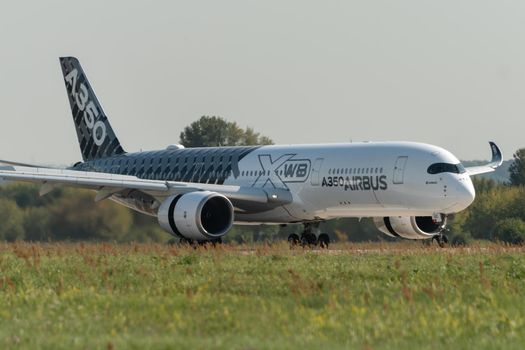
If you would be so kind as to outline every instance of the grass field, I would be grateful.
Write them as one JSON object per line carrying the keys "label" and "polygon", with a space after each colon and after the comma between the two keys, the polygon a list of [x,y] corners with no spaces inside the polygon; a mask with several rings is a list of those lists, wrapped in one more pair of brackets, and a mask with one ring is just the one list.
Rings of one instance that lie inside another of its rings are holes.
{"label": "grass field", "polygon": [[451,348],[522,349],[525,345],[525,248],[513,248],[495,245],[479,247],[441,249],[413,244],[352,244],[335,246],[328,251],[290,250],[286,244],[271,246],[224,246],[213,249],[198,249],[150,245],[76,244],[0,244],[0,348],[84,348],[88,349],[177,348],[271,349],[275,348],[328,349],[347,348],[368,349],[407,348],[420,349]]}

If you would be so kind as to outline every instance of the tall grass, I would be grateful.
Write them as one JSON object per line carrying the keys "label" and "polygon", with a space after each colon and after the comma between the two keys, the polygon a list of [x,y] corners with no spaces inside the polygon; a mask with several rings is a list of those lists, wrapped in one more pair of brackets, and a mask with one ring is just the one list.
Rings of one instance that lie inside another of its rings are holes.
{"label": "tall grass", "polygon": [[147,244],[44,244],[15,243],[0,245],[0,348],[210,348],[243,349],[304,348],[365,348],[369,349],[396,348],[521,348],[525,342],[525,248],[500,245],[476,245],[466,248],[442,249],[410,243],[339,244],[326,251],[290,248],[285,244],[259,245],[229,245],[197,248]]}

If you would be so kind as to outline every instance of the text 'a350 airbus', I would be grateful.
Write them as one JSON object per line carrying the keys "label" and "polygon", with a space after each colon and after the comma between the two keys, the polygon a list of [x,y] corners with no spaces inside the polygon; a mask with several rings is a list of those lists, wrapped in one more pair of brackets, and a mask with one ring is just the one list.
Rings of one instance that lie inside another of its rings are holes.
{"label": "text 'a350 airbus'", "polygon": [[407,142],[373,142],[311,145],[189,148],[175,145],[156,151],[128,153],[121,146],[77,59],[73,57],[65,57],[60,60],[83,160],[66,169],[46,168],[6,161],[0,171],[0,177],[6,180],[30,181],[42,184],[40,195],[50,192],[54,187],[64,185],[97,190],[95,201],[111,199],[137,211],[157,217],[161,228],[185,242],[219,242],[234,224],[303,224],[301,235],[293,234],[288,238],[291,243],[327,246],[329,242],[328,234],[315,235],[314,230],[320,222],[341,217],[373,217],[377,228],[389,236],[411,239],[437,239],[440,244],[447,240],[443,233],[447,222],[447,216],[465,209],[474,201],[475,192],[470,176],[494,171],[502,162],[501,151],[491,141],[492,161],[483,166],[465,168],[453,154],[442,148],[428,144]]}

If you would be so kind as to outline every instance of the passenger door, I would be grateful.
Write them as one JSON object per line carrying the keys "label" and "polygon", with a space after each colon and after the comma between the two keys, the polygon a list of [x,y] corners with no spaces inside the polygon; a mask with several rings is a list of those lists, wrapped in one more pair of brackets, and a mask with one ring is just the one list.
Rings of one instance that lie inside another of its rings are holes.
{"label": "passenger door", "polygon": [[315,161],[311,171],[311,185],[314,186],[319,186],[321,177],[320,174],[321,167],[324,160],[324,158],[317,158]]}
{"label": "passenger door", "polygon": [[407,156],[399,156],[396,161],[393,172],[393,184],[403,184],[404,182],[404,174],[406,165],[408,158]]}

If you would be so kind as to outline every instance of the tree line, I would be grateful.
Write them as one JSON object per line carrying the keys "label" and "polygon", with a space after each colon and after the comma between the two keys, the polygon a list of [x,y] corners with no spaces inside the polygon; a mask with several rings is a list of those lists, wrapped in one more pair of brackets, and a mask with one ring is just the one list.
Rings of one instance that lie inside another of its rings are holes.
{"label": "tree line", "polygon": [[[161,229],[156,218],[135,212],[109,200],[95,203],[93,191],[71,188],[59,187],[45,196],[39,196],[39,187],[33,184],[21,183],[12,183],[0,187],[0,240],[9,241],[21,240],[38,241],[86,240],[128,242],[166,242],[173,238]],[[451,218],[448,234],[454,244],[466,244],[475,239],[496,240],[521,245],[525,240],[525,149],[520,149],[513,156],[509,171],[508,181],[504,183],[481,177],[473,179],[476,190],[476,200],[469,208]],[[271,139],[249,128],[243,129],[236,124],[219,117],[204,116],[186,128],[180,135],[180,143],[187,147],[274,144]],[[370,218],[358,219],[334,219],[320,225],[320,231],[329,233],[333,239],[340,241],[369,241],[392,240],[376,229]],[[226,241],[246,242],[285,239],[291,233],[300,233],[302,225],[264,226],[235,226],[225,237]]]}

